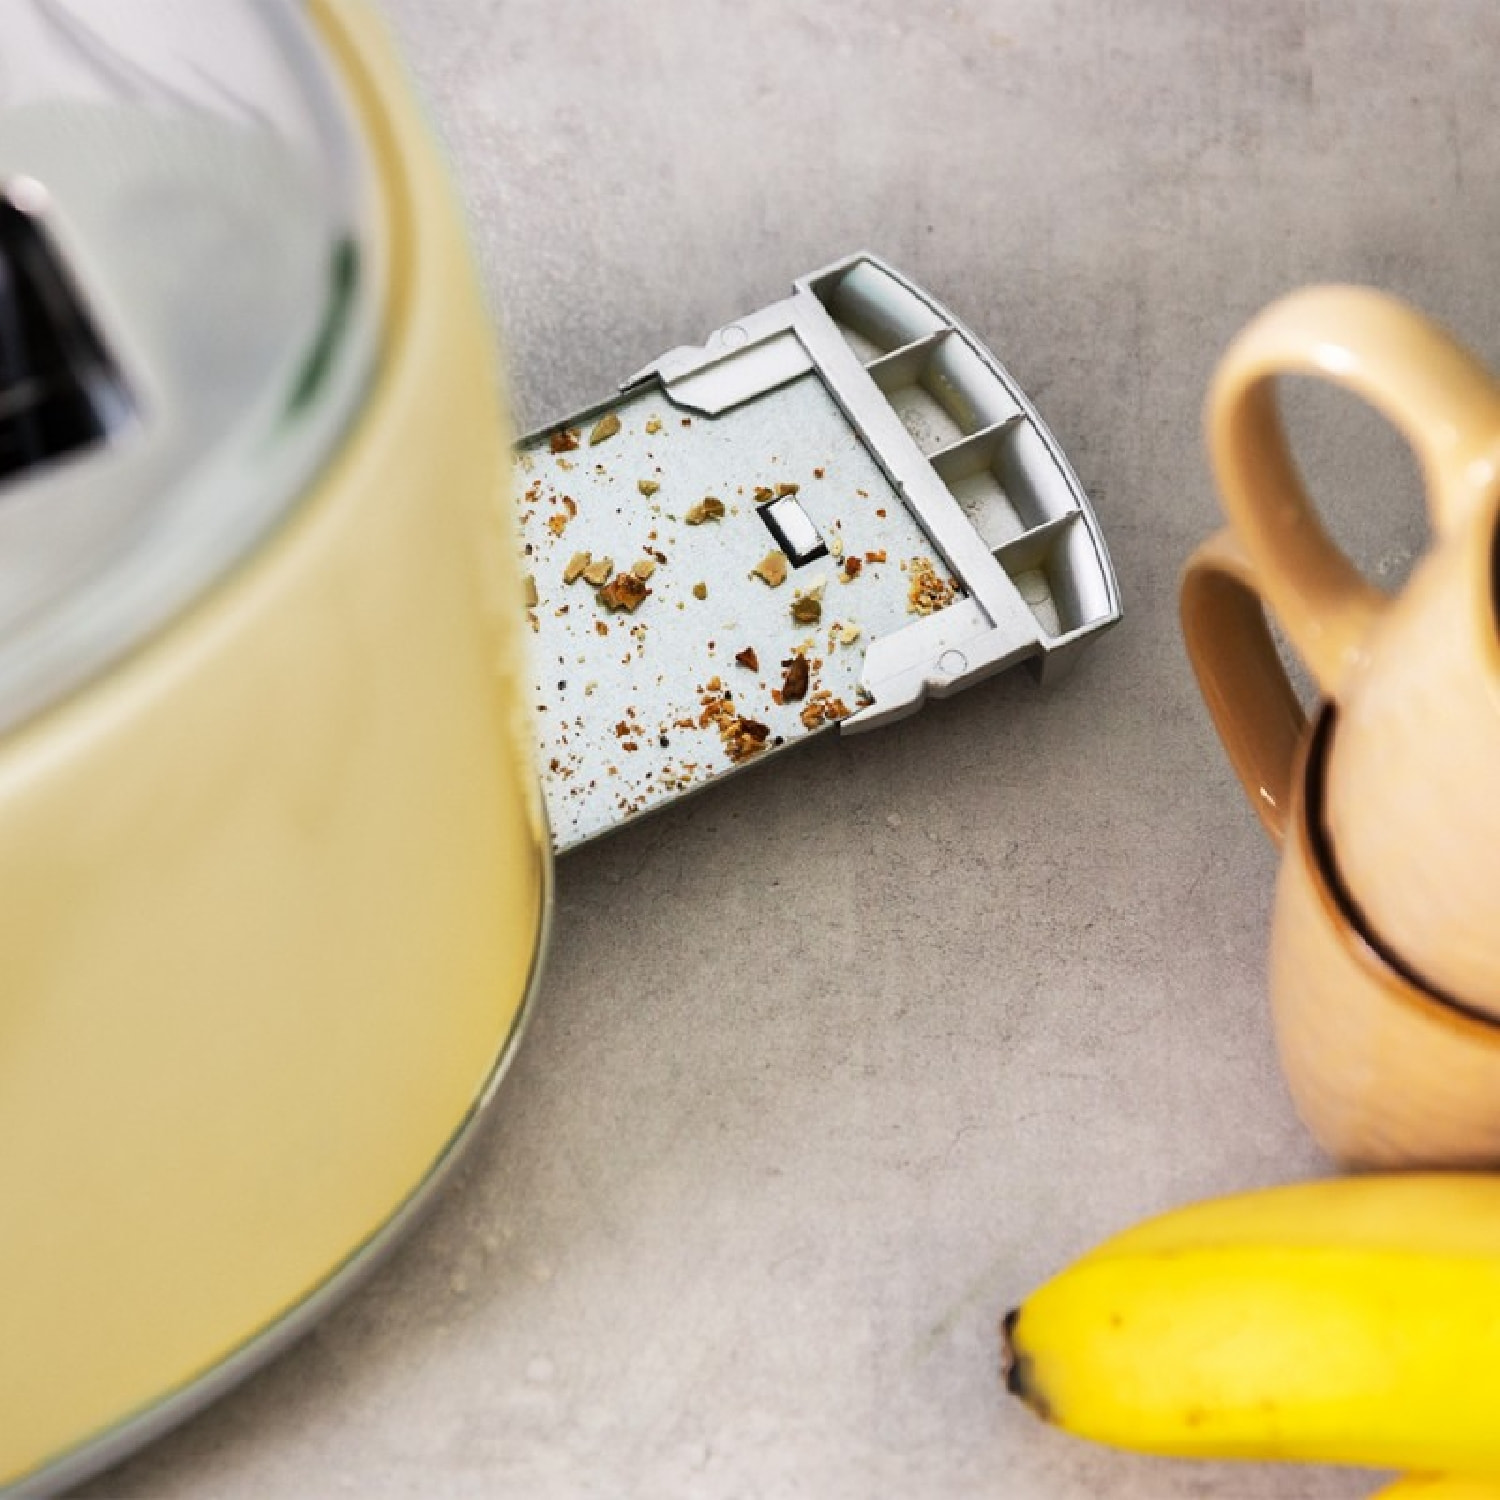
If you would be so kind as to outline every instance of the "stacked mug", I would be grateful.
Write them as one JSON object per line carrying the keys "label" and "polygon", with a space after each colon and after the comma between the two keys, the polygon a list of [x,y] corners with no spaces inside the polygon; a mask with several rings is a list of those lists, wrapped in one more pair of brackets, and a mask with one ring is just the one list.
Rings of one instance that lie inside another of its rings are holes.
{"label": "stacked mug", "polygon": [[[1234,768],[1268,832],[1282,846],[1271,946],[1271,998],[1280,1056],[1299,1112],[1326,1151],[1353,1166],[1492,1165],[1500,1160],[1500,550],[1500,385],[1448,336],[1399,302],[1364,288],[1326,287],[1304,290],[1266,309],[1235,341],[1218,370],[1208,402],[1210,448],[1229,526],[1190,558],[1181,587],[1182,625],[1198,682]],[[1315,375],[1353,391],[1386,415],[1410,442],[1423,472],[1434,540],[1405,587],[1390,597],[1366,581],[1331,539],[1301,484],[1274,403],[1279,375]],[[1314,678],[1322,700],[1309,720],[1290,685],[1266,621],[1271,614]]]}

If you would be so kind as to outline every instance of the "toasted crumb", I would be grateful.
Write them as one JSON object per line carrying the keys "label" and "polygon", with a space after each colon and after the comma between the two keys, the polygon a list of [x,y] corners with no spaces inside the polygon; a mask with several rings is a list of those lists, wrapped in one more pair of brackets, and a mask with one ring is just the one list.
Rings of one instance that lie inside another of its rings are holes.
{"label": "toasted crumb", "polygon": [[846,646],[854,644],[860,637],[862,633],[861,627],[857,624],[850,622],[836,624],[833,631],[833,637],[837,644]]}
{"label": "toasted crumb", "polygon": [[883,549],[866,551],[864,557],[864,561],[869,564],[884,564],[887,560],[887,552]]}
{"label": "toasted crumb", "polygon": [[863,567],[863,561],[859,556],[851,554],[844,559],[843,568],[843,581],[848,582],[859,576]]}
{"label": "toasted crumb", "polygon": [[642,479],[637,482],[637,490],[644,496],[649,498],[659,492],[661,486],[658,482],[648,479]]}
{"label": "toasted crumb", "polygon": [[733,762],[744,760],[764,749],[770,736],[769,726],[740,716],[728,694],[724,693],[719,679],[714,677],[703,691],[700,701],[703,711],[697,721],[697,728],[717,728],[726,753]]}
{"label": "toasted crumb", "polygon": [[802,710],[799,716],[805,728],[814,729],[826,722],[836,721],[849,716],[850,711],[845,703],[825,689],[814,693]]}
{"label": "toasted crumb", "polygon": [[808,690],[810,675],[807,658],[801,654],[797,654],[782,663],[785,670],[780,692],[782,702],[796,702],[805,698]]}
{"label": "toasted crumb", "polygon": [[758,655],[753,647],[747,647],[736,653],[735,659],[738,664],[752,671],[759,671]]}
{"label": "toasted crumb", "polygon": [[700,582],[693,585],[692,592],[694,597],[699,600],[704,600],[707,596],[707,587],[705,583]]}
{"label": "toasted crumb", "polygon": [[650,558],[642,558],[634,563],[631,569],[632,574],[638,579],[643,581],[648,580],[653,576],[657,566],[656,562]]}
{"label": "toasted crumb", "polygon": [[599,600],[613,611],[633,612],[652,592],[641,579],[630,573],[622,572],[599,591]]}
{"label": "toasted crumb", "polygon": [[775,493],[778,498],[795,495],[799,492],[800,486],[795,483],[778,483],[775,487]]}
{"label": "toasted crumb", "polygon": [[[595,633],[601,636],[607,636],[609,633],[609,626],[602,620],[595,621]],[[586,689],[586,696],[590,695],[591,689]]]}
{"label": "toasted crumb", "polygon": [[926,557],[915,557],[906,566],[910,576],[908,595],[908,608],[910,612],[925,616],[937,612],[952,603],[956,595],[957,587],[955,580],[942,578],[937,572],[931,560]]}
{"label": "toasted crumb", "polygon": [[549,442],[550,451],[555,454],[559,454],[575,450],[579,445],[579,434],[577,429],[559,429],[550,435]]}
{"label": "toasted crumb", "polygon": [[600,587],[606,583],[612,575],[614,568],[612,559],[606,557],[592,562],[584,570],[582,575],[585,581],[595,587]]}
{"label": "toasted crumb", "polygon": [[662,428],[662,424],[659,418],[653,416],[646,421],[645,426],[645,432],[650,435],[654,435],[660,432]]}
{"label": "toasted crumb", "polygon": [[726,513],[723,501],[710,495],[688,510],[684,518],[687,524],[695,526],[700,525],[709,520],[721,520]]}
{"label": "toasted crumb", "polygon": [[526,574],[523,580],[523,597],[525,605],[530,608],[536,607],[540,603],[534,574]]}
{"label": "toasted crumb", "polygon": [[820,622],[822,615],[822,606],[820,600],[810,595],[804,595],[793,600],[790,607],[791,616],[796,622],[804,624],[814,624]]}
{"label": "toasted crumb", "polygon": [[621,429],[621,421],[616,413],[608,413],[596,423],[589,436],[589,442],[591,446],[601,443],[617,434]]}
{"label": "toasted crumb", "polygon": [[592,562],[592,554],[587,551],[574,552],[563,570],[563,579],[566,584],[573,584],[588,569]]}
{"label": "toasted crumb", "polygon": [[570,517],[563,513],[555,513],[547,519],[547,529],[555,536],[561,536],[569,523]]}
{"label": "toasted crumb", "polygon": [[752,571],[752,575],[760,578],[770,587],[779,587],[788,577],[788,562],[785,554],[778,550],[768,553]]}
{"label": "toasted crumb", "polygon": [[824,477],[825,471],[821,466],[813,469],[813,477],[820,480]]}
{"label": "toasted crumb", "polygon": [[730,753],[734,759],[742,759],[763,749],[769,736],[769,728],[766,724],[749,719],[740,719],[739,730]]}

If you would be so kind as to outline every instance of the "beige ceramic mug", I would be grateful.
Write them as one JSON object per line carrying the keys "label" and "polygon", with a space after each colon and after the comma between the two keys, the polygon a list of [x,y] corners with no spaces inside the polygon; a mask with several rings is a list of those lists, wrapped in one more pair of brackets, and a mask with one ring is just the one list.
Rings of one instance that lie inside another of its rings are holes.
{"label": "beige ceramic mug", "polygon": [[[1408,971],[1464,1006],[1500,1015],[1500,635],[1495,584],[1497,504],[1500,496],[1500,388],[1486,370],[1435,326],[1390,297],[1357,287],[1325,287],[1299,292],[1264,311],[1237,339],[1218,370],[1208,402],[1211,450],[1226,513],[1252,564],[1267,602],[1338,714],[1329,745],[1324,825],[1338,872],[1365,926]],[[1404,433],[1422,466],[1435,541],[1405,588],[1392,599],[1366,581],[1330,539],[1297,475],[1274,403],[1274,379],[1281,374],[1319,375],[1367,399]]]}
{"label": "beige ceramic mug", "polygon": [[1262,609],[1260,580],[1237,540],[1226,531],[1201,547],[1186,566],[1181,598],[1183,628],[1194,671],[1227,752],[1256,811],[1283,853],[1277,884],[1270,957],[1271,1000],[1279,1056],[1299,1113],[1324,1150],[1347,1165],[1369,1167],[1478,1166],[1500,1164],[1500,1022],[1446,1000],[1406,973],[1371,941],[1334,868],[1323,828],[1332,747],[1342,727],[1341,710],[1325,704],[1310,730],[1277,655]]}

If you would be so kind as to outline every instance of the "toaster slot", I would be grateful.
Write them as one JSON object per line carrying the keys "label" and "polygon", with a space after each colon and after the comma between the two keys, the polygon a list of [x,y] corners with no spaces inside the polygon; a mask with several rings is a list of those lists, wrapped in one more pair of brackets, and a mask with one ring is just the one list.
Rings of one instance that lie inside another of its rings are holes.
{"label": "toaster slot", "polygon": [[132,406],[119,371],[106,350],[52,240],[39,223],[10,196],[0,195],[0,483],[99,443],[128,420]]}

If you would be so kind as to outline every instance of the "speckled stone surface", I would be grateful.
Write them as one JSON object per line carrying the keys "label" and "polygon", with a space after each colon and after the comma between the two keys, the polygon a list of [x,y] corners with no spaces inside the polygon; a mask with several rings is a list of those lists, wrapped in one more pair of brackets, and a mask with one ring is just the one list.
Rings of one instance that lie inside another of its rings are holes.
{"label": "speckled stone surface", "polygon": [[[1172,1203],[1326,1170],[1295,1118],[1275,1063],[1263,987],[1273,856],[1233,783],[1196,698],[1175,622],[1175,575],[1218,516],[1199,441],[1199,405],[1213,362],[1237,326],[1276,293],[1316,279],[1369,280],[1412,299],[1500,361],[1500,141],[1493,105],[1500,16],[1489,0],[1269,0],[1233,8],[1170,0],[996,0],[731,4],[724,0],[386,0],[468,204],[523,427],[586,404],[655,355],[783,294],[794,276],[861,246],[884,253],[986,337],[1038,403],[1093,497],[1119,572],[1127,618],[1053,688],[1005,676],[869,738],[822,741],[561,865],[551,963],[534,1022],[489,1123],[423,1228],[307,1340],[201,1417],[79,1493],[92,1497],[400,1496],[777,1500],[1353,1497],[1374,1488],[1369,1475],[1176,1464],[1098,1451],[1048,1432],[1001,1395],[995,1323],[1038,1280],[1111,1231]],[[1379,577],[1399,579],[1425,534],[1412,466],[1386,431],[1347,401],[1293,392],[1294,429],[1340,534]]]}

